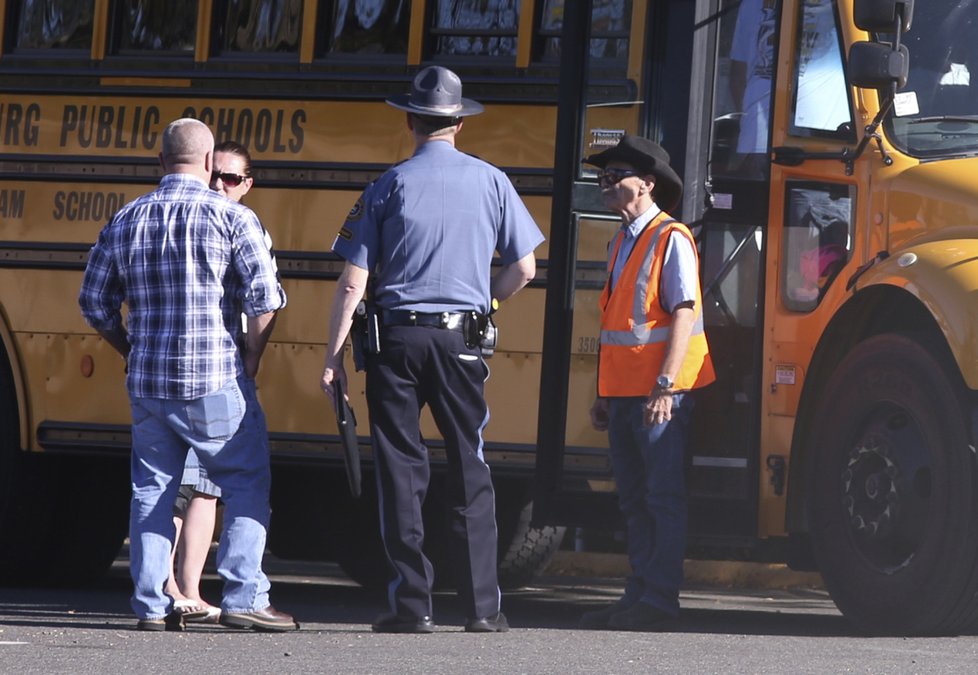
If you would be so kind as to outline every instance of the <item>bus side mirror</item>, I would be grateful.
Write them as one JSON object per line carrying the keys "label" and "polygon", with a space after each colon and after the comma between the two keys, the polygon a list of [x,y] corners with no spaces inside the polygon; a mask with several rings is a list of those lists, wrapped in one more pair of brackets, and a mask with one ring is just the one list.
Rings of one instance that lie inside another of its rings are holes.
{"label": "bus side mirror", "polygon": [[849,53],[848,72],[850,83],[859,88],[880,89],[895,84],[898,89],[906,85],[909,69],[909,52],[905,46],[901,45],[895,50],[888,44],[865,42],[852,43]]}
{"label": "bus side mirror", "polygon": [[903,32],[910,31],[912,20],[914,0],[855,0],[853,10],[854,22],[859,29],[869,32],[878,32],[882,33],[893,32],[898,18],[900,19]]}

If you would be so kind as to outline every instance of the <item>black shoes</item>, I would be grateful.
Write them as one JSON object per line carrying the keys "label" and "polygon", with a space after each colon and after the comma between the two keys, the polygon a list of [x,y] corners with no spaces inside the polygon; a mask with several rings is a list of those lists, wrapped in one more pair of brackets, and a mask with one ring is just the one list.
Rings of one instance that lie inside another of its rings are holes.
{"label": "black shoes", "polygon": [[650,632],[668,631],[674,627],[677,620],[677,617],[653,606],[644,602],[639,602],[629,608],[614,614],[608,619],[608,628],[614,630]]}
{"label": "black shoes", "polygon": [[620,600],[603,609],[585,613],[580,619],[579,628],[594,630],[618,630],[652,632],[669,630],[674,627],[678,618],[644,602],[639,602],[629,605]]}
{"label": "black shoes", "polygon": [[498,612],[495,616],[468,620],[464,628],[465,632],[487,633],[494,632],[508,632],[509,626],[506,617],[502,612]]}
{"label": "black shoes", "polygon": [[431,633],[435,631],[435,626],[432,620],[429,616],[418,617],[412,616],[399,616],[395,614],[386,614],[379,617],[372,625],[373,632],[380,633]]}
{"label": "black shoes", "polygon": [[[394,614],[385,614],[378,618],[372,625],[373,632],[380,633],[432,633],[435,629],[435,625],[429,616],[418,617],[412,616],[401,616]],[[505,632],[510,629],[506,618],[501,612],[490,617],[475,619],[469,619],[466,623],[464,629],[467,632],[486,633]]]}
{"label": "black shoes", "polygon": [[261,610],[244,613],[238,613],[222,612],[219,620],[221,625],[229,627],[251,629],[263,632],[284,632],[298,630],[299,626],[292,616],[277,610],[271,605]]}
{"label": "black shoes", "polygon": [[583,614],[579,622],[579,628],[587,630],[603,630],[608,628],[609,621],[613,615],[629,609],[631,605],[620,600],[602,609],[589,612]]}

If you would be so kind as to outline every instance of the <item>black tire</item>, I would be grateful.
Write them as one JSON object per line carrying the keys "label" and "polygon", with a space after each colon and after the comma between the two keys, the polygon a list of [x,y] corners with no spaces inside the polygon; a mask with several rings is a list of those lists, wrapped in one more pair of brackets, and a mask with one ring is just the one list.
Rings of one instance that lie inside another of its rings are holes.
{"label": "black tire", "polygon": [[36,582],[38,566],[43,564],[43,543],[53,523],[58,486],[51,481],[45,471],[44,458],[30,455],[20,448],[18,408],[12,374],[5,350],[0,344],[0,539],[3,543],[3,554],[0,558],[0,584],[8,586],[30,584]]}
{"label": "black tire", "polygon": [[[354,581],[366,588],[383,588],[391,581],[393,572],[389,566],[380,531],[379,505],[373,483],[364,489],[364,493],[346,520],[351,526],[346,533],[343,546],[337,549],[336,560],[343,571]],[[449,531],[446,508],[443,501],[441,477],[435,476],[431,481],[422,510],[424,522],[424,553],[434,568],[434,590],[454,589],[455,580],[449,550]]]}
{"label": "black tire", "polygon": [[[563,527],[531,527],[532,504],[512,490],[504,490],[497,500],[497,508],[499,567],[498,571],[500,587],[506,589],[518,588],[527,584],[540,573],[560,545],[565,531]],[[381,588],[390,581],[390,572],[378,530],[379,516],[376,509],[376,496],[372,493],[362,497],[355,511],[345,516],[343,521],[350,525],[343,536],[343,545],[338,545],[334,556],[341,569],[353,580],[366,588]],[[434,567],[434,585],[437,590],[455,588],[454,566],[450,551],[450,533],[440,480],[433,478],[423,509],[425,524],[425,538],[424,551]]]}
{"label": "black tire", "polygon": [[562,542],[566,528],[554,526],[531,527],[532,505],[530,501],[520,510],[513,528],[506,533],[507,539],[502,539],[503,531],[500,532],[500,559],[498,573],[500,587],[506,589],[513,589],[527,585],[542,572]]}
{"label": "black tire", "polygon": [[0,539],[3,543],[3,554],[0,558],[0,584],[8,586],[39,585],[69,586],[88,583],[102,576],[110,567],[124,539],[127,525],[129,482],[126,458],[64,458],[26,452],[20,448],[18,411],[10,363],[6,353],[0,344]]}
{"label": "black tire", "polygon": [[335,469],[297,465],[274,465],[271,492],[272,515],[267,544],[273,554],[283,559],[306,560],[330,560],[336,562],[350,579],[366,588],[380,588],[387,584],[389,574],[379,532],[379,519],[376,494],[370,474],[363,477],[363,494],[357,499],[350,494],[345,474]]}
{"label": "black tire", "polygon": [[968,394],[944,345],[931,345],[921,337],[889,334],[869,338],[848,353],[828,383],[815,419],[809,450],[813,462],[808,497],[812,542],[816,559],[830,594],[844,615],[862,632],[875,635],[953,634],[970,627],[978,613],[978,578],[978,485],[968,429]]}
{"label": "black tire", "polygon": [[44,554],[45,564],[38,569],[41,585],[71,587],[88,585],[102,578],[109,569],[119,552],[128,530],[131,489],[129,457],[41,457],[49,462],[48,474],[56,477],[61,486],[56,505],[56,514]]}
{"label": "black tire", "polygon": [[368,589],[377,589],[385,587],[392,577],[380,533],[378,508],[376,495],[365,491],[352,510],[345,515],[346,529],[340,534],[337,542],[335,559],[340,568],[355,582]]}

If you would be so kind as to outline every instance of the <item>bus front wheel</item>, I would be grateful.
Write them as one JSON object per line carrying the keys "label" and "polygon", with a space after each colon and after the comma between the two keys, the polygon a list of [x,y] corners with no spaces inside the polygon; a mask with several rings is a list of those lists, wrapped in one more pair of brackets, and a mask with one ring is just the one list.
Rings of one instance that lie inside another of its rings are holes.
{"label": "bus front wheel", "polygon": [[864,340],[844,358],[823,393],[808,448],[813,460],[808,502],[814,552],[828,590],[843,614],[865,633],[877,635],[951,634],[970,627],[978,613],[978,488],[968,426],[968,394],[945,347],[921,336],[886,334]]}

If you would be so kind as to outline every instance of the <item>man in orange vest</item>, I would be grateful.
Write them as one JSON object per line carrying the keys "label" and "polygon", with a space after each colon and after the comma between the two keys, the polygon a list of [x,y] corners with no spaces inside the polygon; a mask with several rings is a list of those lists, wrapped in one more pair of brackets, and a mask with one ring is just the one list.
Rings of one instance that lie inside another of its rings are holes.
{"label": "man in orange vest", "polygon": [[622,216],[622,225],[609,249],[608,278],[600,300],[602,310],[598,378],[598,395],[590,411],[593,428],[609,433],[610,456],[627,532],[627,548],[632,574],[628,577],[623,597],[611,606],[583,615],[581,628],[648,631],[663,630],[678,616],[686,538],[687,514],[683,458],[693,401],[687,392],[711,383],[715,377],[704,332],[696,246],[689,229],[662,210],[677,207],[683,186],[664,149],[648,139],[625,134],[617,145],[584,160],[600,168],[598,181],[606,207]]}

